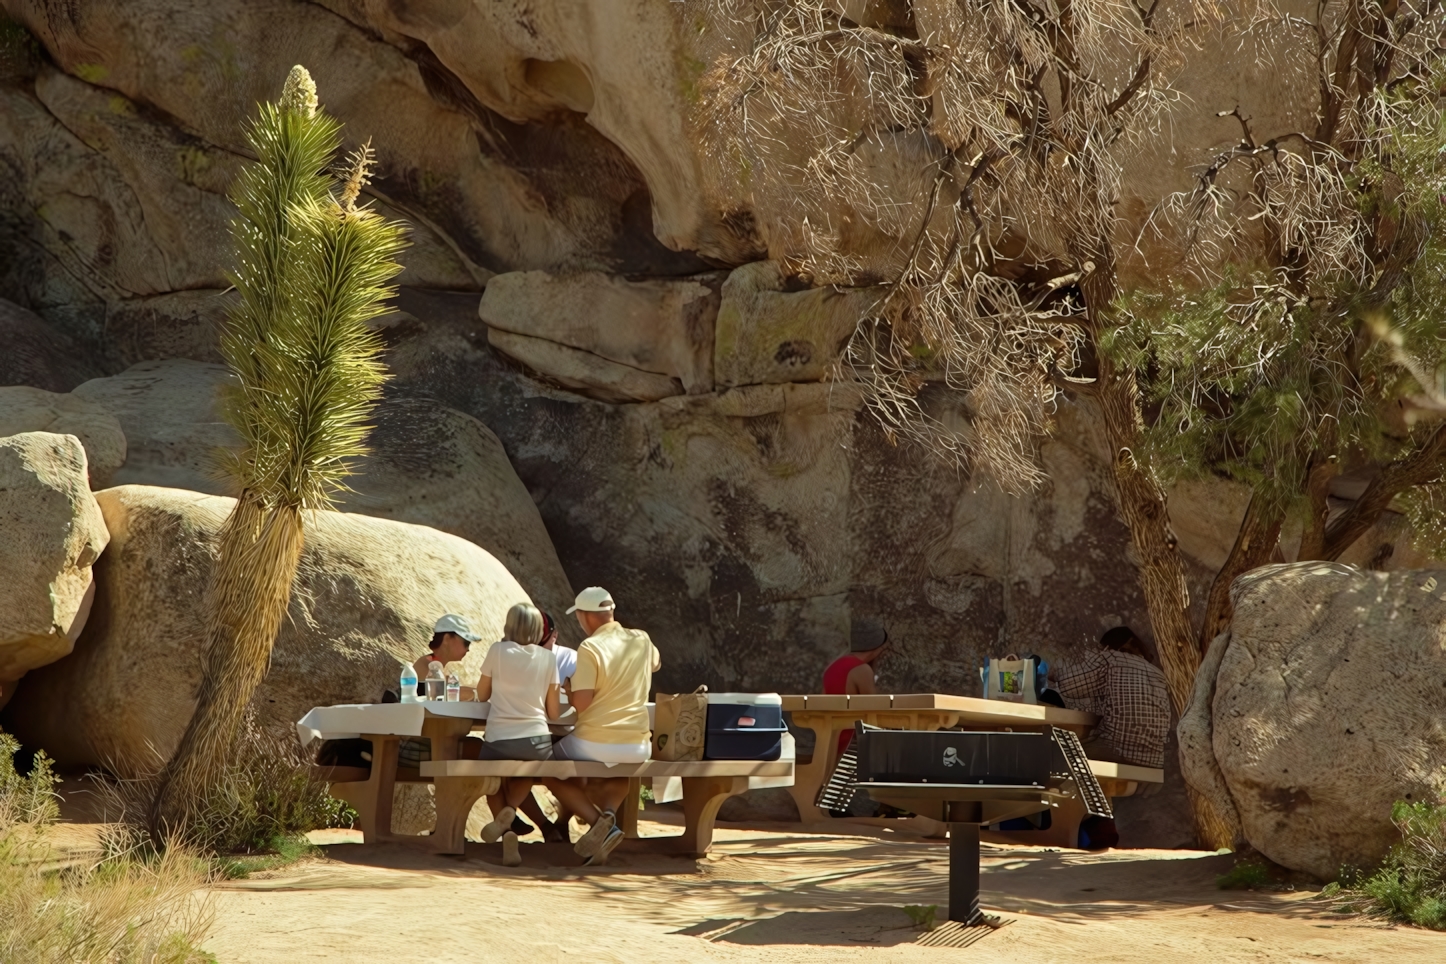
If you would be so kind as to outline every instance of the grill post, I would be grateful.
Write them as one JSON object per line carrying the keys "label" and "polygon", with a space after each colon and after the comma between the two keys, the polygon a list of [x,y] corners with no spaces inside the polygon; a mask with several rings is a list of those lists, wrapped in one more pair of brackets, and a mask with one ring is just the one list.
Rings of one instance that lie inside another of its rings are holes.
{"label": "grill post", "polygon": [[948,919],[968,925],[977,924],[984,918],[979,906],[980,850],[980,825],[975,823],[950,822],[949,826],[950,846],[949,866],[950,870]]}

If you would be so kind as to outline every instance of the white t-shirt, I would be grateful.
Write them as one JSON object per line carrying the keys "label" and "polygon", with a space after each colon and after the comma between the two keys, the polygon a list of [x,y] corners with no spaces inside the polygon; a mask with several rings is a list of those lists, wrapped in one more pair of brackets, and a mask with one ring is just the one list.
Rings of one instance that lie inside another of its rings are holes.
{"label": "white t-shirt", "polygon": [[557,662],[552,653],[540,646],[522,646],[510,640],[503,640],[489,648],[483,659],[480,675],[492,678],[492,689],[484,737],[487,742],[545,736],[549,734],[545,704],[547,688],[559,683]]}
{"label": "white t-shirt", "polygon": [[560,681],[564,681],[572,677],[575,671],[577,662],[577,650],[554,643],[553,650],[556,659]]}

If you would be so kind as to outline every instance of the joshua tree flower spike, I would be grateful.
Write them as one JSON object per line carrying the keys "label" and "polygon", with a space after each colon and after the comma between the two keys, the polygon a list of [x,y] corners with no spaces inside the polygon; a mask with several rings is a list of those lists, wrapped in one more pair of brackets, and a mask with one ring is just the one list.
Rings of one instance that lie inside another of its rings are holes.
{"label": "joshua tree flower spike", "polygon": [[386,376],[378,358],[382,345],[367,323],[383,312],[404,243],[402,226],[357,203],[374,159],[369,145],[353,153],[343,180],[329,174],[340,143],[340,125],[319,109],[315,85],[305,67],[292,68],[278,103],[263,105],[248,134],[258,160],[241,175],[231,194],[239,213],[232,226],[239,253],[233,281],[240,300],[222,329],[222,352],[238,382],[226,399],[226,415],[244,442],[240,450],[222,454],[219,467],[241,490],[224,530],[206,601],[203,677],[194,714],[180,744],[163,773],[151,816],[157,838],[183,829],[190,803],[203,797],[224,764],[250,698],[265,675],[301,556],[306,510],[327,509],[350,473],[352,460],[366,453],[367,424]]}

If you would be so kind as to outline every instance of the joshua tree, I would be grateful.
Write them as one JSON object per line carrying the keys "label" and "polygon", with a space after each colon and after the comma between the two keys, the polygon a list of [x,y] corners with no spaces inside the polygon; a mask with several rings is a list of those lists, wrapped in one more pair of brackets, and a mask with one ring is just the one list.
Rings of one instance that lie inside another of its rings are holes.
{"label": "joshua tree", "polygon": [[350,461],[366,452],[367,423],[386,375],[378,359],[382,345],[367,322],[384,311],[388,281],[401,270],[395,259],[404,246],[402,226],[357,203],[372,160],[368,146],[355,153],[341,179],[328,173],[340,145],[340,124],[318,110],[316,89],[306,69],[293,67],[278,103],[263,105],[247,136],[257,159],[239,178],[231,194],[239,213],[232,226],[239,254],[232,280],[239,298],[222,331],[222,352],[237,381],[226,400],[226,416],[244,441],[241,450],[223,456],[223,467],[241,491],[223,530],[206,600],[203,678],[194,715],[162,777],[152,817],[155,828],[185,820],[189,802],[205,792],[222,769],[250,698],[264,676],[301,556],[307,510],[326,509],[350,472]]}
{"label": "joshua tree", "polygon": [[[1215,29],[1302,24],[1319,38],[1325,139],[1287,159],[1295,202],[1330,181],[1335,238],[1373,223],[1364,215],[1345,215],[1343,206],[1393,202],[1389,189],[1370,203],[1356,174],[1337,166],[1333,139],[1363,130],[1346,91],[1409,88],[1412,57],[1394,57],[1408,34],[1440,29],[1437,0],[1405,0],[1388,8],[1320,0],[1315,23],[1275,14],[1265,4],[1243,0],[1230,10],[1209,0],[919,0],[880,4],[853,0],[694,0],[714,37],[699,117],[719,184],[741,182],[772,255],[813,283],[877,284],[878,308],[861,320],[837,376],[862,384],[869,407],[889,430],[918,441],[1019,493],[1041,481],[1034,445],[1048,429],[1051,403],[1062,389],[1091,396],[1110,449],[1118,508],[1130,534],[1163,673],[1177,713],[1188,704],[1202,654],[1191,622],[1185,570],[1169,522],[1161,476],[1152,464],[1141,383],[1161,370],[1150,348],[1153,330],[1135,324],[1144,296],[1122,297],[1119,279],[1134,253],[1115,210],[1124,157],[1149,137],[1172,102],[1171,77],[1195,42]],[[918,392],[930,380],[963,393],[970,424],[954,430],[928,415]],[[1230,845],[1236,831],[1228,818],[1192,792],[1197,831],[1210,846]],[[1246,519],[1248,553],[1273,539],[1268,512],[1260,506]],[[1221,219],[1266,232],[1247,205],[1228,205]],[[1279,158],[1283,143],[1274,141],[1243,152],[1259,166]],[[1287,230],[1311,232],[1298,206],[1272,215]],[[1263,305],[1277,292],[1255,293]]]}

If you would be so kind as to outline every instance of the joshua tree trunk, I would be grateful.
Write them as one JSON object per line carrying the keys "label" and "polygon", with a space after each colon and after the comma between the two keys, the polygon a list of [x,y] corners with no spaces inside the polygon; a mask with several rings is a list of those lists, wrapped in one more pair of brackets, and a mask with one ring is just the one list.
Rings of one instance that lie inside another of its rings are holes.
{"label": "joshua tree trunk", "polygon": [[188,806],[203,798],[206,789],[224,769],[248,702],[267,671],[274,642],[284,617],[303,545],[301,512],[289,505],[268,510],[252,492],[243,492],[222,531],[220,549],[207,592],[207,622],[205,627],[203,677],[194,713],[177,750],[164,772],[152,815],[152,829],[161,832],[184,821]]}
{"label": "joshua tree trunk", "polygon": [[373,161],[369,145],[354,153],[344,183],[329,174],[339,142],[339,124],[318,111],[315,86],[304,67],[293,67],[278,103],[264,105],[247,134],[258,161],[242,172],[231,194],[239,212],[232,229],[238,244],[237,270],[232,276],[239,298],[222,331],[221,350],[238,383],[226,400],[226,414],[245,444],[223,458],[223,466],[240,484],[241,496],[226,523],[206,599],[203,678],[192,719],[160,780],[150,819],[158,843],[166,832],[181,832],[197,806],[204,806],[222,774],[247,705],[267,671],[274,642],[286,612],[303,545],[303,510],[326,508],[351,471],[352,460],[366,453],[367,423],[386,377],[378,359],[382,346],[370,324],[393,293],[386,283],[402,269],[395,259],[405,244],[402,227],[357,203]]}

